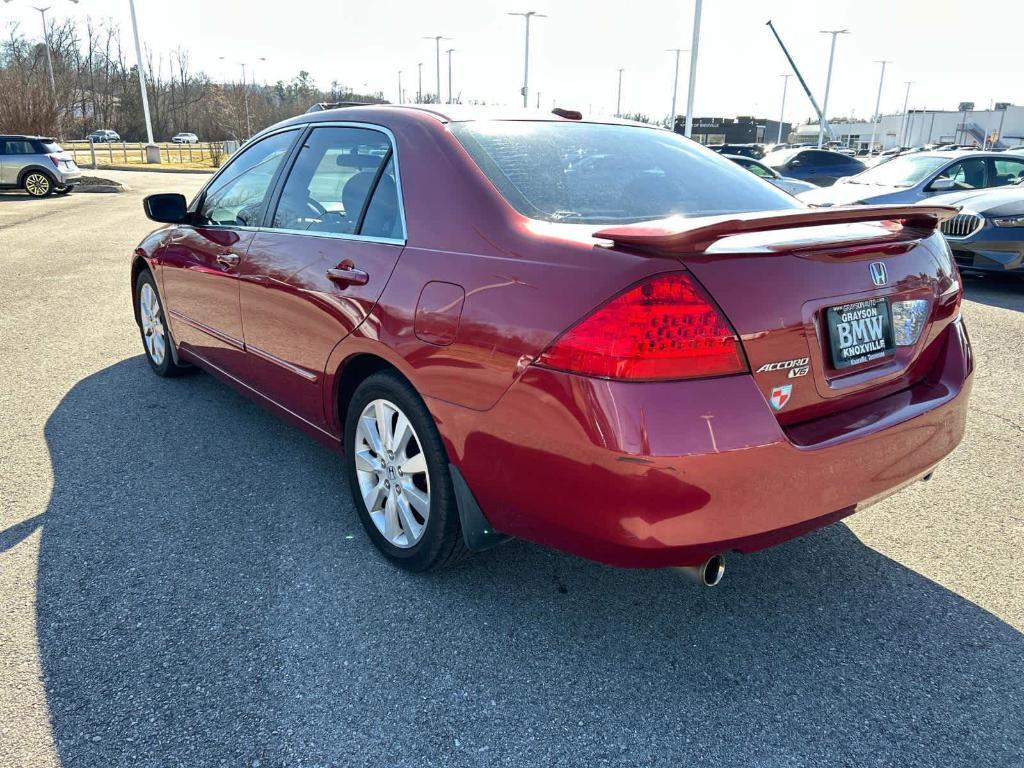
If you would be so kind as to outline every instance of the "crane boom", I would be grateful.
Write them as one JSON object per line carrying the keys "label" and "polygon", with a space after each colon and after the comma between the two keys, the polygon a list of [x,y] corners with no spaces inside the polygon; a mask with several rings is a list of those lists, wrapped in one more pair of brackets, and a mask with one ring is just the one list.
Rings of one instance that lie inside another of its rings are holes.
{"label": "crane boom", "polygon": [[771,20],[768,20],[767,24],[781,48],[799,82],[811,103],[817,115],[821,125],[831,141],[836,138],[833,130],[821,110],[812,93],[801,74],[788,50],[781,39]]}

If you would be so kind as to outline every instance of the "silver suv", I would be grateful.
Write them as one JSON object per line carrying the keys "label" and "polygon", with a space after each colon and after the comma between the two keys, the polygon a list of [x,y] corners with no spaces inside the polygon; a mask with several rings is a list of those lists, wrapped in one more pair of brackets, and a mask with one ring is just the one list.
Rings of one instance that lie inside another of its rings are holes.
{"label": "silver suv", "polygon": [[80,181],[82,174],[72,155],[64,151],[54,139],[35,136],[13,135],[0,135],[0,189],[22,189],[34,197],[45,197],[53,193],[66,194]]}

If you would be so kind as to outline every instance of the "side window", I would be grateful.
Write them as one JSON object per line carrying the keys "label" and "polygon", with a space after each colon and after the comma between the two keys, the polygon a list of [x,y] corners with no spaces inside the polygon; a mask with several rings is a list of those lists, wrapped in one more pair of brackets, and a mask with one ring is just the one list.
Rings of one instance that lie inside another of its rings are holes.
{"label": "side window", "polygon": [[774,174],[764,166],[756,162],[744,163],[748,169],[756,175],[763,178],[774,178]]}
{"label": "side window", "polygon": [[241,226],[259,226],[262,220],[271,183],[278,168],[284,159],[296,136],[298,131],[287,131],[269,137],[248,148],[217,177],[206,191],[196,223]]}
{"label": "side window", "polygon": [[35,154],[31,141],[25,140],[6,140],[4,154],[11,155],[24,155]]}
{"label": "side window", "polygon": [[937,179],[948,178],[953,180],[958,189],[969,189],[984,188],[986,184],[986,175],[985,160],[980,158],[970,158],[953,164],[945,169],[936,177]]}
{"label": "side window", "polygon": [[404,236],[401,217],[397,183],[395,176],[394,156],[392,156],[380,177],[369,204],[359,234],[367,236],[400,239]]}
{"label": "side window", "polygon": [[273,220],[273,228],[339,234],[356,234],[359,218],[380,168],[391,150],[389,138],[381,132],[369,129],[348,127],[322,127],[313,129],[300,151],[285,183]]}
{"label": "side window", "polygon": [[993,163],[994,176],[992,186],[1003,186],[1016,183],[1020,180],[1024,180],[1024,161],[1008,159],[995,159]]}

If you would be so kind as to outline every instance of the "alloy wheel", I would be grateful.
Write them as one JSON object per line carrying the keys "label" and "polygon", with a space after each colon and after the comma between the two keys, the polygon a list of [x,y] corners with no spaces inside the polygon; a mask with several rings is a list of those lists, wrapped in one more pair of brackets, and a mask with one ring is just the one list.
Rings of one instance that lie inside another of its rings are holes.
{"label": "alloy wheel", "polygon": [[142,330],[147,351],[154,364],[158,366],[163,363],[166,353],[166,335],[163,321],[161,317],[159,300],[153,287],[146,281],[141,287],[139,305]]}
{"label": "alloy wheel", "polygon": [[51,185],[49,180],[43,173],[32,173],[27,176],[25,180],[25,189],[31,195],[39,197],[45,196],[50,190]]}
{"label": "alloy wheel", "polygon": [[424,535],[430,510],[430,485],[426,460],[418,435],[407,417],[396,404],[386,399],[376,399],[367,404],[360,415],[356,428],[354,446],[354,460],[360,492],[371,520],[384,538],[396,548],[413,547]]}

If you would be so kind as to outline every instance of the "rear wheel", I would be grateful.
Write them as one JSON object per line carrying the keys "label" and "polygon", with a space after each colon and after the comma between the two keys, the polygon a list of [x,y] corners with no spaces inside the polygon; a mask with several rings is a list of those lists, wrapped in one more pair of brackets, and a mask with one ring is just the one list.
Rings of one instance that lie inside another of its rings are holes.
{"label": "rear wheel", "polygon": [[457,506],[445,450],[433,420],[415,389],[397,374],[382,371],[369,377],[356,389],[348,408],[345,429],[345,468],[356,508],[363,526],[376,547],[394,564],[411,571],[431,571],[456,563],[468,554],[463,541]]}
{"label": "rear wheel", "polygon": [[52,179],[45,173],[40,171],[31,171],[23,178],[23,187],[28,194],[34,197],[45,197],[51,194],[55,188]]}
{"label": "rear wheel", "polygon": [[175,363],[171,349],[172,342],[168,332],[164,313],[152,274],[147,270],[142,270],[136,281],[136,295],[139,319],[139,325],[147,360],[155,373],[162,377],[171,377],[180,375],[188,369]]}

